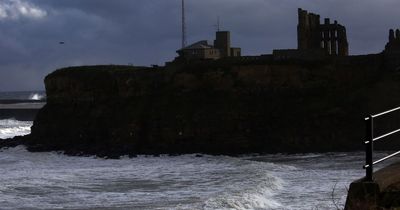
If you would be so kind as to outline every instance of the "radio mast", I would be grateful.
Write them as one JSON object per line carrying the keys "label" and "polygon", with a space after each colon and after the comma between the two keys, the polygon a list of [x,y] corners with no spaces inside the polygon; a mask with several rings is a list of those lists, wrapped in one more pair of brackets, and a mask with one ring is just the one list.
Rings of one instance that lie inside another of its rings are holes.
{"label": "radio mast", "polygon": [[186,27],[185,12],[185,4],[184,0],[182,0],[182,48],[186,47]]}
{"label": "radio mast", "polygon": [[220,18],[218,15],[217,20],[217,30],[219,33],[220,29]]}

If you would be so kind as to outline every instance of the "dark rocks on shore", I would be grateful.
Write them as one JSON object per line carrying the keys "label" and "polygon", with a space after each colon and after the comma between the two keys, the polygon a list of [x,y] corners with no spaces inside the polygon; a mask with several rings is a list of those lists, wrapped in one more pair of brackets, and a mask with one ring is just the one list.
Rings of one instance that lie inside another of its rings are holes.
{"label": "dark rocks on shore", "polygon": [[0,149],[3,149],[16,147],[21,145],[25,145],[27,143],[27,139],[26,137],[19,136],[12,138],[8,139],[4,139],[0,141]]}
{"label": "dark rocks on shore", "polygon": [[[173,154],[200,153],[233,155],[247,153],[285,153],[363,150],[362,142],[364,130],[363,117],[367,114],[382,111],[400,104],[400,74],[385,69],[385,62],[382,54],[372,55],[329,58],[319,62],[293,61],[277,62],[271,61],[252,63],[232,63],[221,60],[154,68],[138,68],[127,66],[91,66],[67,68],[56,71],[46,77],[45,81],[47,97],[47,103],[39,112],[34,122],[31,133],[26,140],[29,151],[40,151],[61,150],[73,155],[90,154],[111,157],[122,155],[149,154]],[[379,132],[399,123],[397,119],[391,119],[377,128]]]}

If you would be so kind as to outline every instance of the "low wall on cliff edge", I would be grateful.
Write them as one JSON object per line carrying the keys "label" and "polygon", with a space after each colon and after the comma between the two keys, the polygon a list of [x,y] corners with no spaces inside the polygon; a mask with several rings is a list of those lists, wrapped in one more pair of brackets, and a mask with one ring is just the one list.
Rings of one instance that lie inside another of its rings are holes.
{"label": "low wall on cliff edge", "polygon": [[400,163],[396,163],[381,169],[374,173],[374,181],[368,182],[363,179],[357,180],[350,184],[350,185],[346,202],[345,209],[346,210],[373,209],[396,209],[400,208]]}
{"label": "low wall on cliff edge", "polygon": [[33,125],[28,147],[31,151],[63,150],[70,154],[96,154],[102,156],[116,156],[124,154],[153,154],[168,153],[172,154],[193,153],[228,154],[257,153],[344,151],[362,149],[360,143],[364,129],[361,119],[365,114],[384,109],[400,104],[399,75],[382,70],[384,63],[379,54],[367,59],[361,58],[351,58],[331,59],[319,62],[308,62],[300,61],[259,63],[231,64],[223,62],[206,62],[182,65],[170,65],[164,68],[137,68],[126,66],[98,66],[76,67],[57,70],[46,77],[45,82],[47,97],[47,104],[38,114]]}

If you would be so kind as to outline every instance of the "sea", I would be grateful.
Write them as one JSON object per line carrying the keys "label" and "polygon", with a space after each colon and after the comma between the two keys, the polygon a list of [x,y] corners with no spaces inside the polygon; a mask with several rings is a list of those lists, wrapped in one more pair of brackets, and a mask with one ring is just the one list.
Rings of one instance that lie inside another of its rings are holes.
{"label": "sea", "polygon": [[[247,209],[266,210],[284,210],[343,209],[349,185],[352,181],[363,177],[365,172],[362,168],[365,157],[364,152],[296,154],[283,154],[263,155],[251,154],[237,157],[196,154],[173,156],[166,155],[156,156],[121,157],[120,159],[104,159],[93,156],[89,157],[68,156],[60,152],[28,152],[24,146],[0,150],[0,209],[94,209],[98,210],[141,209],[179,209],[183,210],[210,209],[243,210]],[[0,140],[7,138],[29,134],[33,121],[19,121],[12,119],[0,119]],[[17,93],[0,93],[0,99],[27,99],[36,100],[45,97],[44,92],[19,92]],[[391,152],[377,152],[377,157],[386,155]]]}

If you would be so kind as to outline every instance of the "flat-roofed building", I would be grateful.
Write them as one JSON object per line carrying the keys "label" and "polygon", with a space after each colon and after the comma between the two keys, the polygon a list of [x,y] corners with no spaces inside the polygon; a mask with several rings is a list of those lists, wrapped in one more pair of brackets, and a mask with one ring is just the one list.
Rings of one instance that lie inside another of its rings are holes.
{"label": "flat-roofed building", "polygon": [[220,54],[220,50],[215,48],[211,45],[209,45],[207,41],[203,40],[204,41],[200,41],[181,49],[177,51],[180,57],[183,57],[190,60],[193,59],[217,59],[221,57]]}
{"label": "flat-roofed building", "polygon": [[241,56],[241,48],[232,48],[230,40],[230,31],[217,31],[216,34],[216,38],[214,41],[214,45],[210,45],[207,40],[199,41],[177,51],[179,58],[183,58],[187,60],[208,60],[210,59],[215,60],[220,58],[229,57],[237,57]]}

